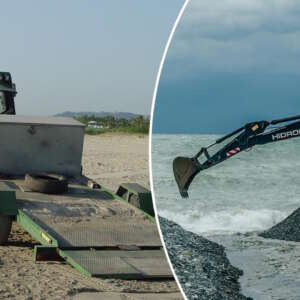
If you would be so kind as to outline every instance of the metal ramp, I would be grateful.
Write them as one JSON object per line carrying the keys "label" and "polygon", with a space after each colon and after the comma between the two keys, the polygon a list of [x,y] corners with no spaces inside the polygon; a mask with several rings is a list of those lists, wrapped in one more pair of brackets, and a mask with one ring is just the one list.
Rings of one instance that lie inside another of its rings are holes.
{"label": "metal ramp", "polygon": [[65,251],[61,250],[60,253],[62,257],[72,265],[76,264],[82,269],[81,272],[88,276],[115,278],[133,279],[168,278],[173,275],[171,275],[167,261],[164,254],[163,250],[157,250],[119,251],[111,250],[113,251],[93,250],[69,250]]}
{"label": "metal ramp", "polygon": [[182,300],[184,299],[180,292],[166,293],[127,293],[107,292],[84,292],[78,294],[74,296],[73,300],[158,300],[156,299],[163,300]]}
{"label": "metal ramp", "polygon": [[160,239],[155,226],[149,222],[145,222],[145,224],[135,224],[134,221],[110,220],[96,220],[82,221],[71,225],[60,222],[51,222],[48,215],[47,218],[39,217],[33,214],[23,211],[23,213],[37,224],[46,234],[42,237],[47,243],[50,238],[52,244],[56,245],[61,248],[101,248],[125,246],[148,247],[161,247]]}
{"label": "metal ramp", "polygon": [[72,185],[68,193],[61,195],[49,195],[18,190],[16,194],[19,213],[17,217],[18,223],[44,246],[37,247],[35,253],[37,258],[39,252],[57,254],[79,271],[87,276],[134,279],[169,278],[173,277],[164,253],[156,226],[147,219],[144,213],[121,201],[117,200],[106,191],[96,190],[80,185]]}

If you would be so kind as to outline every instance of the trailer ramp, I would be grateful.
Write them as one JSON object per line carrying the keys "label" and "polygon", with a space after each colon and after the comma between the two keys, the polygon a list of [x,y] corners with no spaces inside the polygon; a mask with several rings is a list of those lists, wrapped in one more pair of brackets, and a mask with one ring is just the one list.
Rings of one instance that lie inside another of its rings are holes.
{"label": "trailer ramp", "polygon": [[77,266],[82,269],[81,272],[88,276],[130,279],[144,279],[167,278],[171,276],[167,262],[163,250],[158,250],[118,251],[113,250],[109,251],[97,250],[61,250],[60,255],[73,266],[79,265]]}
{"label": "trailer ramp", "polygon": [[21,182],[15,181],[18,212],[17,219],[21,226],[44,246],[37,249],[36,252],[41,251],[45,253],[55,251],[58,255],[82,273],[88,276],[133,279],[172,278],[172,274],[168,265],[160,240],[156,225],[149,221],[144,213],[122,201],[117,200],[114,195],[99,189],[95,190],[80,184],[71,184],[68,193],[60,195],[52,195],[30,192],[23,187]]}
{"label": "trailer ramp", "polygon": [[159,299],[160,300],[182,300],[184,299],[180,292],[175,293],[127,293],[107,292],[84,292],[76,295],[73,299],[76,300],[155,300]]}

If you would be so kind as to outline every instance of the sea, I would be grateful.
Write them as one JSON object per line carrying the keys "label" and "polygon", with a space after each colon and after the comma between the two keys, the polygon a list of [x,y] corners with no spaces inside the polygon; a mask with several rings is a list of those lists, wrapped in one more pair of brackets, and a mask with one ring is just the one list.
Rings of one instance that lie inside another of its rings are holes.
{"label": "sea", "polygon": [[201,172],[195,177],[189,189],[189,198],[185,199],[181,198],[173,176],[172,165],[173,159],[178,156],[193,156],[203,147],[212,143],[221,135],[173,134],[152,134],[152,172],[154,196],[158,214],[181,225],[185,229],[198,234],[225,246],[227,255],[231,263],[245,272],[240,281],[243,294],[254,299],[300,299],[300,246],[294,242],[286,242],[261,238],[256,234],[273,226],[285,218],[300,206],[300,139],[294,139],[256,146],[248,151],[244,151],[217,165]]}

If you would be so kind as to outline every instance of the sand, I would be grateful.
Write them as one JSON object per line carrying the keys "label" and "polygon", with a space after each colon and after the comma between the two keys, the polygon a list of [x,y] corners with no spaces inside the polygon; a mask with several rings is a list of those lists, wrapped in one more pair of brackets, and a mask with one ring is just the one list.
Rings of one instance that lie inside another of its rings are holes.
{"label": "sand", "polygon": [[[42,262],[35,264],[33,260],[33,249],[35,242],[15,223],[7,246],[0,246],[0,299],[71,299],[76,295],[82,292],[141,292],[158,293],[157,299],[160,299],[159,292],[177,292],[178,288],[174,281],[130,281],[111,279],[98,279],[85,277],[68,265],[60,262]],[[100,136],[85,136],[83,160],[83,173],[115,191],[120,182],[137,182],[149,188],[148,157],[148,137],[132,135],[102,135]]]}
{"label": "sand", "polygon": [[132,182],[136,182],[141,184],[148,188],[150,187],[149,180],[148,155],[148,136],[128,135],[116,135],[106,134],[101,136],[86,136],[85,139],[83,161],[83,170],[84,174],[111,189],[115,191],[120,183]]}

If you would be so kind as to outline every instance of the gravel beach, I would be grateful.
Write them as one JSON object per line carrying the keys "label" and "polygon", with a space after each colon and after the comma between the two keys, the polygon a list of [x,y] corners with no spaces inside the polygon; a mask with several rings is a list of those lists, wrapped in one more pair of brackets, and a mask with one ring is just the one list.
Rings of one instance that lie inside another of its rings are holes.
{"label": "gravel beach", "polygon": [[204,238],[199,235],[187,231],[175,223],[161,217],[159,219],[161,228],[169,255],[171,261],[180,282],[185,293],[189,299],[194,299],[205,300],[209,299],[214,300],[227,300],[231,299],[242,300],[251,299],[244,296],[240,293],[240,285],[238,281],[243,272],[232,266],[226,256],[224,247],[216,243]]}
{"label": "gravel beach", "polygon": [[259,234],[261,237],[274,239],[299,242],[300,240],[300,208],[299,208],[295,210],[295,211],[282,221],[269,229]]}

